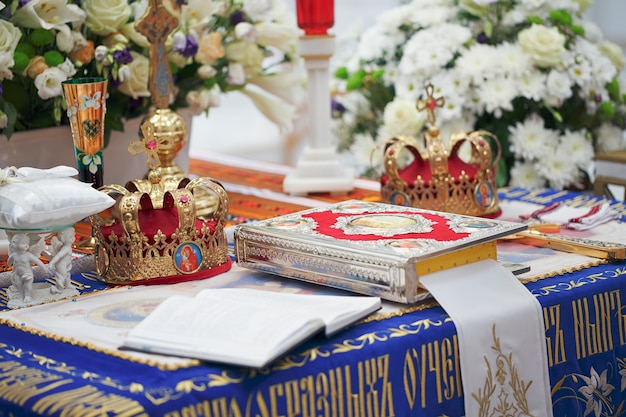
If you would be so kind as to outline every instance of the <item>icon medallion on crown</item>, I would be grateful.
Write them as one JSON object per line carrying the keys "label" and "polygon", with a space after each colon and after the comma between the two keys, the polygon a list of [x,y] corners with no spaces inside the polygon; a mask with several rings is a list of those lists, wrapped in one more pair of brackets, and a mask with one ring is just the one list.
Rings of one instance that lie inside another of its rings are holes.
{"label": "icon medallion on crown", "polygon": [[383,202],[399,205],[474,216],[496,217],[500,212],[495,179],[496,169],[501,153],[500,143],[495,135],[487,131],[458,132],[452,135],[448,145],[442,140],[440,131],[436,124],[435,110],[446,103],[443,97],[434,98],[434,87],[429,83],[426,87],[426,98],[418,100],[416,108],[420,111],[427,111],[427,130],[421,143],[412,136],[401,136],[388,139],[384,146],[384,173],[381,177],[381,194]]}

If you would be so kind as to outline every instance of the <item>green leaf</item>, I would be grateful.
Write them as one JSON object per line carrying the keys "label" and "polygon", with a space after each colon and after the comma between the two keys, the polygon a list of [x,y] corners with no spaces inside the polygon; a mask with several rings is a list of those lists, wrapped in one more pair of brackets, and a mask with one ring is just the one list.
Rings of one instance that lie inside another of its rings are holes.
{"label": "green leaf", "polygon": [[503,158],[498,161],[498,167],[496,175],[496,186],[499,188],[507,185],[508,181],[508,170],[506,162]]}
{"label": "green leaf", "polygon": [[551,113],[553,117],[557,122],[558,123],[563,123],[563,118],[560,112],[559,112],[550,106],[546,105],[543,106]]}
{"label": "green leaf", "polygon": [[341,67],[337,69],[334,74],[334,77],[338,79],[342,79],[347,80],[349,75],[346,67]]}
{"label": "green leaf", "polygon": [[600,112],[608,119],[612,119],[615,115],[615,109],[612,103],[610,102],[602,102],[599,107]]}
{"label": "green leaf", "polygon": [[371,78],[374,80],[377,80],[381,78],[385,71],[384,69],[380,69],[375,71],[371,74]]}
{"label": "green leaf", "polygon": [[552,10],[549,14],[549,18],[553,23],[563,25],[569,27],[572,25],[572,16],[568,11],[564,10]]}
{"label": "green leaf", "polygon": [[538,16],[528,16],[526,20],[527,20],[528,23],[533,24],[544,24],[543,19],[542,19]]}
{"label": "green leaf", "polygon": [[491,38],[493,34],[493,31],[494,27],[492,22],[488,20],[487,20],[484,25],[484,32],[487,37]]}
{"label": "green leaf", "polygon": [[0,98],[0,103],[2,107],[3,112],[7,115],[7,125],[3,130],[2,128],[2,133],[8,138],[10,138],[14,131],[15,123],[17,119],[17,112],[14,106],[10,102],[3,100],[5,99]]}
{"label": "green leaf", "polygon": [[585,30],[582,26],[578,25],[571,25],[571,28],[572,32],[576,34],[576,35],[583,36],[585,35]]}
{"label": "green leaf", "polygon": [[608,83],[607,83],[606,87],[610,97],[614,102],[620,103],[621,99],[620,94],[620,87],[618,79],[615,77]]}
{"label": "green leaf", "polygon": [[359,70],[348,79],[346,86],[346,90],[348,91],[352,91],[357,89],[363,86],[363,80],[366,74],[364,70],[360,69],[362,70]]}

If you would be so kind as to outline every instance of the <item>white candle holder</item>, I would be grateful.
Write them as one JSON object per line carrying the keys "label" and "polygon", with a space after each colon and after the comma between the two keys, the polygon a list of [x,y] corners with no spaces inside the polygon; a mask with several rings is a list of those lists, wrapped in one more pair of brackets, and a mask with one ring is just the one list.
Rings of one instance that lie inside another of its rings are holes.
{"label": "white candle holder", "polygon": [[304,58],[308,76],[307,87],[309,104],[308,121],[308,141],[301,154],[294,170],[287,174],[283,183],[284,192],[296,195],[304,195],[317,192],[330,192],[335,194],[346,193],[353,189],[354,175],[353,169],[343,166],[339,161],[335,144],[331,137],[330,123],[331,119],[329,76],[329,61],[334,51],[334,35],[321,35],[319,36],[305,36],[300,38],[300,54]]}

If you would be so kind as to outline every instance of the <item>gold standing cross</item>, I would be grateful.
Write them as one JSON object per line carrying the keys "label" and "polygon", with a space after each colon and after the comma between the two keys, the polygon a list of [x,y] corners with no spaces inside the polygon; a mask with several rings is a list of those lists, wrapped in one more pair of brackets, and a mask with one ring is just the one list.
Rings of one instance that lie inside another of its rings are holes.
{"label": "gold standing cross", "polygon": [[445,105],[445,101],[444,97],[434,98],[434,86],[430,83],[426,85],[426,90],[427,96],[425,100],[420,99],[417,103],[417,110],[422,111],[426,110],[428,113],[427,120],[430,126],[435,126],[436,121],[435,112],[436,107],[442,107]]}
{"label": "gold standing cross", "polygon": [[149,4],[145,13],[135,25],[136,30],[147,38],[151,44],[149,55],[150,59],[149,82],[148,88],[151,94],[151,99],[154,106],[158,109],[164,109],[169,107],[170,97],[172,89],[172,80],[171,73],[165,47],[165,42],[168,36],[178,25],[178,19],[169,13],[163,5],[161,0],[149,0]]}

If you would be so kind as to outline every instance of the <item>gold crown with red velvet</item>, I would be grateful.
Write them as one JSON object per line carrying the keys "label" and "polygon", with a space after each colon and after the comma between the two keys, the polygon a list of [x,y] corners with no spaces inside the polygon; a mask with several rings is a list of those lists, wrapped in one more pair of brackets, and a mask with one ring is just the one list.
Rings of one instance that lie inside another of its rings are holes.
{"label": "gold crown with red velvet", "polygon": [[[443,97],[435,98],[433,85],[429,83],[426,87],[426,98],[417,102],[418,111],[428,111],[428,128],[423,138],[423,147],[413,136],[400,136],[389,139],[384,145],[384,174],[380,177],[382,201],[393,204],[466,215],[492,217],[500,213],[495,177],[497,164],[501,153],[500,144],[496,136],[486,131],[460,132],[452,135],[449,146],[445,145],[436,126],[435,109],[444,105],[445,101]],[[466,144],[470,146],[469,157],[462,158],[461,149]],[[406,151],[410,153],[408,159]]]}
{"label": "gold crown with red velvet", "polygon": [[[109,211],[90,216],[93,234],[96,240],[95,263],[99,278],[109,284],[121,284],[172,283],[206,278],[228,270],[232,266],[228,253],[228,243],[224,230],[228,208],[228,196],[223,187],[216,181],[202,177],[191,180],[185,177],[176,184],[162,183],[161,172],[156,152],[160,141],[169,139],[146,134],[142,140],[131,143],[131,147],[143,149],[148,155],[148,165],[151,169],[147,179],[129,181],[125,187],[118,185],[108,185],[99,189],[115,199],[116,203]],[[199,195],[206,202],[208,193],[211,206],[198,207]]]}

